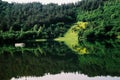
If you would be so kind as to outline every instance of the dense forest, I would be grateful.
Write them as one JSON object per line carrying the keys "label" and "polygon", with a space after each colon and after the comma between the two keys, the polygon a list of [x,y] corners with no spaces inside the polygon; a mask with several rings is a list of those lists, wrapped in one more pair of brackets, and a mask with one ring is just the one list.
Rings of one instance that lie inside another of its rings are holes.
{"label": "dense forest", "polygon": [[[52,3],[48,4],[43,4],[38,2],[26,3],[10,3],[0,0],[0,80],[9,80],[13,78],[17,78],[18,79],[23,76],[23,78],[27,76],[34,77],[44,76],[48,74],[58,74],[62,72],[68,73],[72,73],[77,72],[83,75],[90,77],[90,79],[97,77],[102,79],[112,77],[116,77],[120,78],[120,40],[120,0],[81,0],[75,3],[63,4],[60,5]],[[16,44],[24,44],[24,46],[16,46]]]}
{"label": "dense forest", "polygon": [[10,3],[3,1],[0,0],[0,39],[2,43],[12,41],[16,41],[32,39],[37,39],[35,38],[44,39],[53,39],[57,37],[63,37],[70,27],[74,25],[78,22],[87,22],[88,24],[86,27],[86,28],[80,30],[79,33],[79,38],[87,38],[88,40],[95,39],[101,39],[102,36],[104,39],[108,39],[113,38],[111,39],[119,38],[120,36],[120,11],[120,1],[118,0],[82,0],[78,2],[74,3],[64,4],[60,5],[52,3],[44,5],[40,3],[36,2],[30,3],[21,3],[23,4],[17,3]]}

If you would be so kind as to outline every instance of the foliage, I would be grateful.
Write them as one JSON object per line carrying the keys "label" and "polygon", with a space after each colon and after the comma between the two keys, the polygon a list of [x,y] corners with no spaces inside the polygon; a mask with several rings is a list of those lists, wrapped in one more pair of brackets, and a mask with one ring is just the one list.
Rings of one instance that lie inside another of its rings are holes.
{"label": "foliage", "polygon": [[82,36],[83,36],[89,39],[91,38],[94,39],[101,39],[102,36],[102,39],[106,39],[111,38],[115,39],[118,35],[119,37],[120,27],[120,14],[119,16],[120,12],[119,8],[120,6],[120,2],[119,0],[113,1],[107,0],[109,1],[104,2],[104,5],[103,6],[99,6],[98,8],[94,10],[89,10],[91,11],[87,10],[87,11],[85,10],[79,11],[79,8],[77,12],[78,12],[77,20],[80,21],[84,21],[89,22],[88,28],[84,31]]}
{"label": "foliage", "polygon": [[[20,48],[16,48],[13,46],[12,45],[0,47],[0,56],[0,61],[2,61],[0,64],[0,79],[3,80],[8,80],[12,78],[13,77],[32,76],[43,76],[47,73],[53,74],[57,74],[61,72],[65,72],[67,73],[72,72],[72,73],[77,71],[78,73],[87,75],[92,77],[97,76],[105,76],[107,75],[115,77],[120,76],[120,64],[119,66],[120,60],[120,56],[119,52],[120,48],[119,42],[111,41],[104,42],[104,41],[100,43],[99,42],[91,43],[84,41],[83,43],[82,41],[79,47],[80,48],[84,51],[85,47],[88,52],[89,50],[89,54],[80,55],[76,54],[69,49],[64,43],[52,42],[33,43],[25,43],[26,45],[26,47]],[[109,44],[109,48],[108,46]],[[7,66],[7,70],[6,68]]]}
{"label": "foliage", "polygon": [[[2,34],[0,34],[0,39],[4,41],[4,39],[11,39],[14,37],[15,40],[32,39],[40,38],[43,39],[53,39],[57,37],[63,37],[72,25],[76,23],[75,27],[76,26],[79,26],[74,29],[74,30],[79,31],[79,28],[82,28],[79,33],[79,38],[85,38],[89,39],[91,38],[96,39],[100,39],[102,36],[104,39],[115,38],[119,38],[120,33],[120,21],[119,23],[120,17],[120,11],[119,9],[120,5],[120,1],[118,0],[93,0],[83,0],[74,4],[72,3],[68,4],[64,4],[60,5],[51,3],[51,4],[44,5],[40,3],[35,2],[33,3],[26,3],[22,4],[18,3],[8,3],[4,1],[0,1],[0,30]],[[88,24],[86,27],[84,26],[87,24]],[[26,35],[26,39],[25,37]]]}
{"label": "foliage", "polygon": [[60,6],[57,4],[53,4],[53,3],[45,5],[36,2],[32,3],[21,4],[17,3],[8,3],[3,1],[1,2],[0,3],[0,20],[1,18],[0,25],[0,29],[4,31],[7,31],[11,26],[13,29],[13,30],[17,31],[21,29],[22,27],[25,30],[29,30],[30,28],[35,26],[36,25],[41,26],[45,24],[45,25],[50,26],[50,24],[55,24],[59,22],[69,23],[70,21],[70,23],[74,21],[75,21],[76,17],[75,19],[75,11],[74,6],[76,5],[72,4],[64,4]]}

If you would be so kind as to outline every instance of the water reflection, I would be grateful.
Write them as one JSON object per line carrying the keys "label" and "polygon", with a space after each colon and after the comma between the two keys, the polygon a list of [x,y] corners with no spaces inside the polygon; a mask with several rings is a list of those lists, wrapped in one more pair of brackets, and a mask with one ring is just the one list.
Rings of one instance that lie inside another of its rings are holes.
{"label": "water reflection", "polygon": [[66,73],[62,72],[62,73],[54,75],[50,74],[46,74],[45,76],[41,77],[25,77],[15,78],[10,79],[12,80],[119,80],[120,78],[108,76],[99,76],[93,77],[89,77],[86,75],[78,73]]}
{"label": "water reflection", "polygon": [[[77,78],[78,76],[82,78],[81,74],[86,80],[90,80],[92,78],[92,80],[94,80],[92,77],[93,77],[97,80],[99,80],[99,78],[103,80],[109,79],[114,80],[120,79],[120,60],[120,56],[119,52],[120,48],[119,42],[115,42],[109,41],[107,42],[100,42],[102,43],[96,42],[92,43],[86,42],[81,42],[79,46],[80,47],[84,47],[90,53],[88,54],[80,55],[69,48],[63,43],[56,42],[52,42],[32,43],[26,43],[26,46],[23,48],[17,48],[13,46],[15,45],[7,46],[9,45],[4,45],[0,47],[0,78],[1,80],[20,79],[25,80],[23,77],[23,76],[34,76],[34,80],[37,78],[40,80],[47,80],[42,77],[46,77],[51,76],[53,77],[57,75],[57,74],[62,77],[61,72],[66,72],[64,73],[66,76],[70,76],[68,75],[71,74]],[[77,71],[77,75],[73,73]],[[105,77],[109,75],[111,77],[107,78],[109,77]],[[46,75],[48,73],[51,75]],[[28,80],[30,80],[30,78],[28,77]],[[99,76],[100,77],[95,77],[95,76]],[[116,78],[113,77],[117,76],[116,77]]]}

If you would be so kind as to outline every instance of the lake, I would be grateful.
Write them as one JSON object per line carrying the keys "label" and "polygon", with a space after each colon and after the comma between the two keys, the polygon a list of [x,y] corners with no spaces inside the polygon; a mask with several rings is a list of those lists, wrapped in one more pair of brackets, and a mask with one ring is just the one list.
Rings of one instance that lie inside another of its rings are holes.
{"label": "lake", "polygon": [[25,42],[25,47],[15,47],[14,45],[15,43],[8,44],[4,44],[0,45],[0,80],[120,80],[120,51],[119,53],[120,47],[120,41],[118,40],[112,41],[114,40],[110,40],[108,41],[102,41],[100,42],[96,41],[92,42],[84,41],[79,42],[79,44],[66,44],[66,42],[49,41],[39,42]]}

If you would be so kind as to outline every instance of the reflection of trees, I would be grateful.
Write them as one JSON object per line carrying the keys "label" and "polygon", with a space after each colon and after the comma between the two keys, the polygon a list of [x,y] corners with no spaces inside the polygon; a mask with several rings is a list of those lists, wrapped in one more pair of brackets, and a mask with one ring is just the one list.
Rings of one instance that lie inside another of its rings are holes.
{"label": "reflection of trees", "polygon": [[[81,44],[82,47],[86,47],[89,52],[89,54],[81,55],[75,54],[66,46],[62,43],[53,42],[47,43],[49,42],[46,42],[42,43],[31,43],[27,44],[26,42],[26,47],[22,49],[24,50],[22,54],[21,48],[17,48],[11,47],[12,48],[10,54],[10,51],[6,51],[3,50],[4,53],[0,55],[0,79],[3,80],[8,80],[13,77],[28,76],[43,76],[45,73],[56,74],[60,73],[61,71],[68,72],[75,72],[77,71],[88,75],[89,76],[99,76],[104,75],[104,76],[108,75],[115,76],[120,76],[120,64],[119,66],[120,61],[119,57],[120,57],[119,51],[118,49],[120,48],[117,44],[116,46],[119,48],[113,48],[102,47],[106,44],[102,45],[101,43],[101,48],[99,47],[98,46],[99,43],[96,44],[84,43]],[[36,50],[41,49],[42,53],[43,52],[45,53],[43,54],[39,51]],[[103,49],[105,53],[103,53],[102,54],[101,49]],[[91,52],[94,51],[95,49],[95,52]],[[34,51],[35,49],[36,53]],[[37,57],[36,55],[37,52]],[[10,48],[8,49],[10,50]],[[12,53],[12,56],[11,54]]]}
{"label": "reflection of trees", "polygon": [[[84,47],[79,46],[78,34],[79,32],[83,32],[84,30],[84,28],[85,30],[88,24],[88,22],[78,22],[74,24],[64,35],[64,37],[59,37],[53,40],[61,42],[63,42],[73,51],[79,54],[87,54],[88,52],[86,48]],[[82,38],[81,37],[81,39],[82,39]]]}
{"label": "reflection of trees", "polygon": [[[62,72],[60,71],[71,72],[75,72],[80,69],[78,68],[80,67],[76,67],[77,65],[77,56],[72,53],[63,43],[49,43],[49,45],[47,42],[39,44],[34,43],[30,43],[24,48],[18,48],[10,47],[9,50],[5,49],[5,46],[4,49],[6,50],[3,50],[4,53],[0,55],[0,79],[3,80],[8,80],[13,77],[28,76],[42,76],[46,73],[56,74]],[[40,49],[45,53],[43,54],[39,51],[36,50]],[[36,53],[33,51],[37,51]],[[3,49],[2,47],[1,51]],[[36,55],[37,52],[37,57]],[[9,51],[10,49],[11,51]],[[11,54],[12,51],[12,55]],[[54,45],[51,45],[52,44]],[[34,47],[31,47],[32,46]],[[45,54],[47,55],[44,55]]]}
{"label": "reflection of trees", "polygon": [[86,45],[83,45],[84,47],[87,46],[86,47],[89,52],[89,54],[87,55],[80,55],[79,58],[79,64],[82,65],[82,66],[80,70],[84,73],[89,75],[90,76],[105,75],[120,76],[120,66],[119,62],[120,64],[120,58],[119,60],[120,55],[119,53],[120,47],[120,43],[112,40],[109,41],[95,42],[93,44],[89,42],[84,41],[81,45],[84,44]]}
{"label": "reflection of trees", "polygon": [[76,52],[80,54],[88,54],[89,53],[86,47],[84,47],[80,45],[76,45],[72,46],[72,49]]}
{"label": "reflection of trees", "polygon": [[51,54],[44,56],[46,55],[41,55],[37,56],[33,54],[35,53],[26,52],[23,54],[16,52],[18,53],[14,53],[14,56],[12,56],[8,53],[2,54],[0,57],[0,63],[1,61],[0,66],[1,64],[0,69],[0,79],[3,80],[8,80],[13,77],[28,76],[42,76],[46,73],[55,74],[62,72],[60,71],[71,72],[75,72],[80,69],[79,68],[78,66],[77,68],[76,59],[75,55],[72,56],[74,56],[73,58],[68,55],[64,56],[61,57],[56,55],[57,56],[49,55]]}

